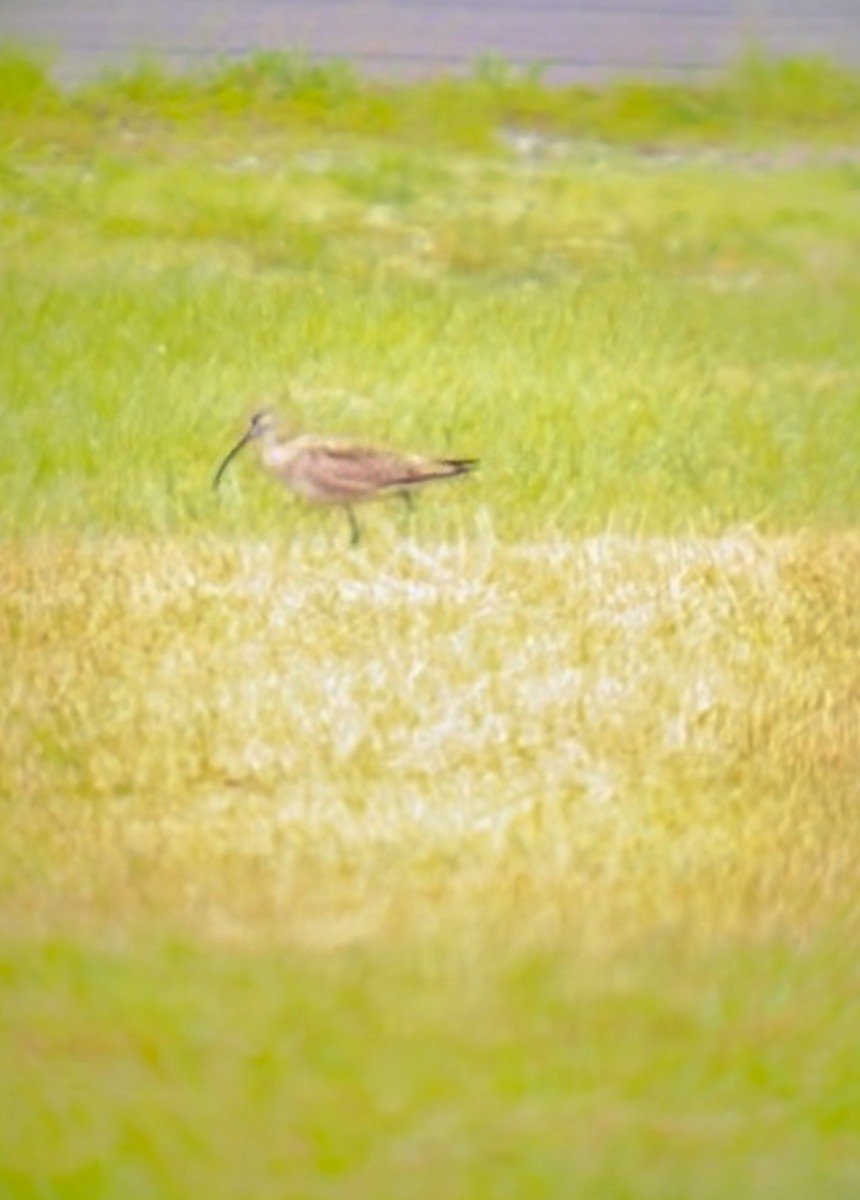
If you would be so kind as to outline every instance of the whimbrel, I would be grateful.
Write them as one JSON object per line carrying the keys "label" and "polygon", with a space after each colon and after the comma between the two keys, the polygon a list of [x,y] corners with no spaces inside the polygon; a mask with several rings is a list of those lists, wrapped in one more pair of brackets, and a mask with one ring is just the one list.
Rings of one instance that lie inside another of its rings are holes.
{"label": "whimbrel", "polygon": [[213,487],[217,488],[228,465],[244,446],[253,441],[259,444],[261,461],[276,477],[302,497],[314,503],[343,507],[349,520],[352,546],[359,543],[361,532],[352,506],[388,494],[398,494],[411,504],[411,492],[424,484],[465,474],[477,465],[477,459],[433,458],[415,455],[408,455],[344,440],[307,435],[290,436],[279,431],[275,415],[268,408],[254,413],[244,435],[222,461],[214,477]]}

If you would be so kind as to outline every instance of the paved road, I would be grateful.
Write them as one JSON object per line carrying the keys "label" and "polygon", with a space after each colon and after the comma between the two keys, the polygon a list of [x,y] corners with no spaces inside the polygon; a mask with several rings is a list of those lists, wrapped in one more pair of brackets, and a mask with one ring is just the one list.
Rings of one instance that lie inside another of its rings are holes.
{"label": "paved road", "polygon": [[777,55],[823,55],[860,68],[860,0],[73,0],[0,0],[0,40],[53,48],[56,77],[70,84],[148,53],[179,67],[220,55],[234,56],[262,49],[301,47],[319,55],[347,56],[370,74],[399,77],[466,69],[479,55],[494,52],[516,62],[546,62],[546,79],[575,79],[591,82],[622,74],[677,76],[704,75],[737,56],[752,36]]}

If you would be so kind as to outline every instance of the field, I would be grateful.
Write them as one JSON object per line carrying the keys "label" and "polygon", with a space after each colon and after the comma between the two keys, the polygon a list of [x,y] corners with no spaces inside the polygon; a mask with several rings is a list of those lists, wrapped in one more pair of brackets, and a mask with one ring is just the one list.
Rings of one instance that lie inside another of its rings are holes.
{"label": "field", "polygon": [[[387,91],[277,56],[201,81],[170,79],[152,65],[68,97],[55,92],[40,66],[11,51],[0,59],[0,1170],[1,1198],[434,1197],[852,1198],[860,1192],[860,606],[860,270],[859,81],[818,64],[747,65],[709,94],[632,84],[604,93],[552,93],[489,62],[469,81]],[[351,550],[342,514],[306,507],[241,459],[215,494],[212,471],[261,404],[275,405],[296,427],[482,460],[478,475],[422,495],[412,516],[385,502],[362,510],[363,544]]]}

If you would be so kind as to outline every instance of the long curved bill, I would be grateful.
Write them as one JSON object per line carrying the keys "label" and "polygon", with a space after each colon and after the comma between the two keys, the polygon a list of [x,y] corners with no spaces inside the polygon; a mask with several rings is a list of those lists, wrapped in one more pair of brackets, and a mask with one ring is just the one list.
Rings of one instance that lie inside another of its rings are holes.
{"label": "long curved bill", "polygon": [[250,439],[249,434],[245,434],[226,456],[221,463],[213,479],[213,490],[217,489],[221,479],[227,468],[230,463],[247,443]]}

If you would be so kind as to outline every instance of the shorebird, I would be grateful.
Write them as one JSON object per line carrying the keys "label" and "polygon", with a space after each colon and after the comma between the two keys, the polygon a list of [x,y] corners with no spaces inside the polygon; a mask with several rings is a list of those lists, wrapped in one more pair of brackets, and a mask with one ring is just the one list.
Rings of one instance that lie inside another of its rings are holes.
{"label": "shorebird", "polygon": [[340,439],[304,435],[290,436],[279,431],[277,420],[272,410],[264,409],[254,413],[244,435],[223,459],[213,479],[213,488],[217,488],[228,465],[246,444],[256,442],[264,466],[283,483],[310,502],[344,508],[349,521],[351,546],[360,543],[361,531],[353,509],[355,504],[392,494],[400,495],[411,508],[411,491],[428,483],[466,474],[478,464],[476,459],[435,458],[404,454]]}

